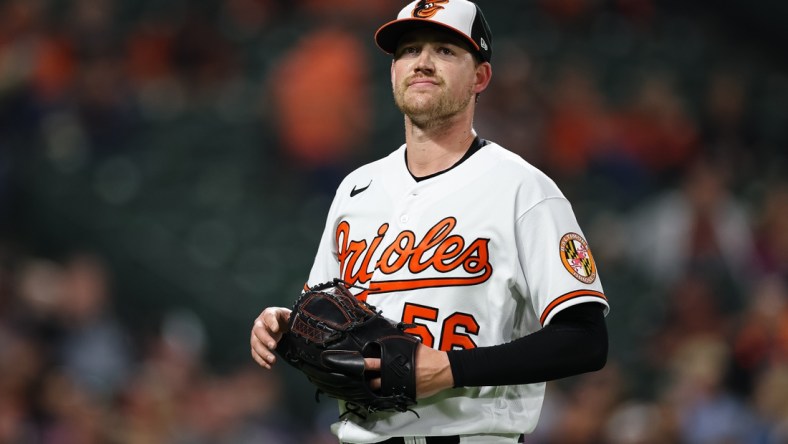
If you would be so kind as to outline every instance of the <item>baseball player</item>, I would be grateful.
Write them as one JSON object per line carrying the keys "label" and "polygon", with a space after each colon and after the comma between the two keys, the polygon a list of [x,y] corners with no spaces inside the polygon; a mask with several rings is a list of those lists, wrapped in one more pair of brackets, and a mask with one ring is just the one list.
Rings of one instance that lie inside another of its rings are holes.
{"label": "baseball player", "polygon": [[[553,181],[525,160],[473,131],[475,101],[491,81],[492,34],[478,6],[466,0],[421,1],[409,3],[394,21],[384,24],[375,35],[377,46],[392,56],[391,81],[395,102],[404,115],[405,143],[386,157],[359,168],[347,176],[336,191],[307,285],[340,278],[359,287],[357,296],[380,309],[385,316],[412,325],[407,331],[422,340],[415,355],[418,403],[411,412],[373,413],[365,417],[343,414],[331,429],[342,443],[516,443],[536,427],[545,391],[544,382],[602,368],[606,363],[608,342],[605,319],[609,308],[592,253],[567,200]],[[262,367],[272,368],[275,346],[287,324],[289,309],[269,306],[256,320],[251,335],[252,356]],[[367,371],[379,370],[380,360],[366,359]]]}

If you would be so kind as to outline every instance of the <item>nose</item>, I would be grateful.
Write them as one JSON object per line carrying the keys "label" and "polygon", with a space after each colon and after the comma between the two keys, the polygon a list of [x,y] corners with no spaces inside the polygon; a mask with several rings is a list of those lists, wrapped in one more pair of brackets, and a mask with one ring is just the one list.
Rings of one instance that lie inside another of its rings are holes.
{"label": "nose", "polygon": [[419,54],[418,58],[415,60],[414,71],[425,74],[430,75],[434,72],[434,66],[430,51],[423,49]]}

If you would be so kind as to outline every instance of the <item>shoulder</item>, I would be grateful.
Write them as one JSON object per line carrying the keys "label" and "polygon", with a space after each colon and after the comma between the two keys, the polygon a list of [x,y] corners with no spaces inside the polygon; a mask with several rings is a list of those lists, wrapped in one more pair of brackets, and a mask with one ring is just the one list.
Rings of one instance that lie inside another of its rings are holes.
{"label": "shoulder", "polygon": [[404,144],[400,147],[384,157],[362,165],[349,173],[342,181],[339,187],[341,189],[348,186],[352,188],[357,182],[369,178],[378,177],[397,168],[404,168]]}
{"label": "shoulder", "polygon": [[490,141],[480,152],[492,163],[497,179],[516,186],[521,192],[535,200],[540,200],[557,197],[564,198],[563,194],[554,180],[537,167],[533,165],[517,154],[494,142]]}

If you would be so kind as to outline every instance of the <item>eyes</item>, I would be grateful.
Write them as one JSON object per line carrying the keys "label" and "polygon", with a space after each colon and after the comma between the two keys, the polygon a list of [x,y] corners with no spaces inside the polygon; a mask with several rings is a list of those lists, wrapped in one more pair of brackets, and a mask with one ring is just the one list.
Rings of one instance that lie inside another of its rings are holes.
{"label": "eyes", "polygon": [[432,51],[437,55],[443,57],[455,57],[458,53],[457,49],[452,47],[452,45],[438,45],[432,46],[413,44],[404,44],[399,47],[396,53],[396,58],[411,57],[415,57],[420,55],[422,51],[427,50]]}

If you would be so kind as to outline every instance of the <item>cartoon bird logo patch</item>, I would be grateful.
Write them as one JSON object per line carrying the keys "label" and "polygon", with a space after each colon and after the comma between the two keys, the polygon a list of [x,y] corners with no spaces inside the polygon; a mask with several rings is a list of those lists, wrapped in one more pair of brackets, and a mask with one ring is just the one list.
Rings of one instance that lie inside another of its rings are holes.
{"label": "cartoon bird logo patch", "polygon": [[438,11],[444,9],[440,4],[448,3],[448,0],[439,0],[431,1],[421,0],[415,7],[412,16],[418,18],[430,18],[434,16]]}
{"label": "cartoon bird logo patch", "polygon": [[590,250],[587,243],[583,237],[576,233],[567,233],[560,239],[560,254],[563,265],[576,279],[586,284],[590,284],[594,282],[597,276],[596,267]]}

